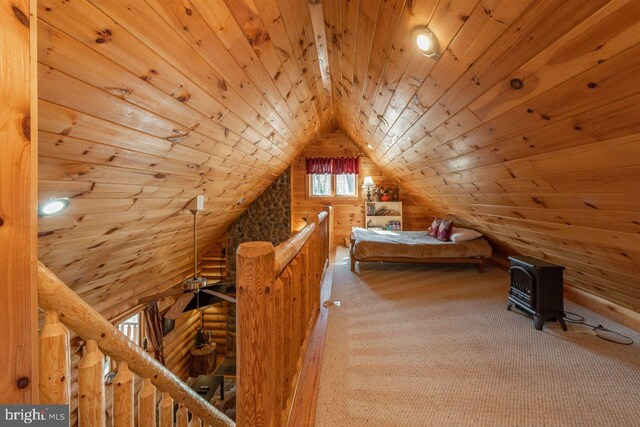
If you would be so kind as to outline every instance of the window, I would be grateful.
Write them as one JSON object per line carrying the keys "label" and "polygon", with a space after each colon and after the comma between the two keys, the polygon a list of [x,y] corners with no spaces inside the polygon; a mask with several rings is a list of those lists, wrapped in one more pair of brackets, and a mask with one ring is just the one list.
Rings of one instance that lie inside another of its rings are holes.
{"label": "window", "polygon": [[118,329],[125,335],[134,342],[139,345],[141,344],[140,324],[140,320],[141,314],[137,313],[124,321],[118,325]]}
{"label": "window", "polygon": [[331,174],[309,174],[310,180],[310,194],[313,196],[332,196],[332,183]]}
{"label": "window", "polygon": [[311,197],[357,197],[357,174],[309,174],[309,193]]}
{"label": "window", "polygon": [[[139,346],[142,344],[141,317],[141,313],[137,313],[117,325],[117,329]],[[116,362],[111,360],[110,357],[105,355],[105,358],[103,366],[103,375],[105,378],[107,384],[111,384],[117,367]]]}
{"label": "window", "polygon": [[340,174],[335,176],[336,186],[336,196],[356,196],[356,182],[357,182],[355,174]]}

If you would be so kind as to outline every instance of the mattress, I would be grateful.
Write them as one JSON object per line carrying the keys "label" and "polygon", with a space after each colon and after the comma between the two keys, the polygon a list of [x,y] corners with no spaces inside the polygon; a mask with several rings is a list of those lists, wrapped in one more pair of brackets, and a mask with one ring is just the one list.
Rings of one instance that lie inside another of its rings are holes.
{"label": "mattress", "polygon": [[426,231],[403,231],[369,230],[358,228],[353,228],[351,237],[354,242],[352,250],[357,260],[365,260],[369,258],[487,258],[491,256],[492,250],[488,242],[483,238],[462,242],[443,242],[428,235]]}

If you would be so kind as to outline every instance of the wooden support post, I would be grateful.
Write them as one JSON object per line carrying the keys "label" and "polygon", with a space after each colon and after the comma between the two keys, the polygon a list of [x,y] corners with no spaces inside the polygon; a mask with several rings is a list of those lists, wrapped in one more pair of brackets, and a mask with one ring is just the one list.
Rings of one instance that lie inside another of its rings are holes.
{"label": "wooden support post", "polygon": [[85,353],[78,366],[78,393],[79,399],[78,403],[79,407],[78,411],[79,415],[78,420],[79,427],[105,427],[105,392],[103,376],[103,371],[104,355],[100,352],[96,341],[92,340],[87,340],[85,347]]}
{"label": "wooden support post", "polygon": [[274,426],[276,406],[275,391],[275,351],[274,292],[275,252],[272,244],[268,242],[248,242],[240,245],[236,253],[237,261],[237,368],[238,380],[236,410],[236,423],[242,426]]}
{"label": "wooden support post", "polygon": [[58,313],[53,311],[46,311],[44,324],[39,335],[39,360],[40,364],[39,383],[40,404],[68,404],[70,393],[70,351],[69,332],[60,321]]}
{"label": "wooden support post", "polygon": [[156,427],[156,387],[152,384],[150,379],[144,379],[143,386],[138,395],[138,427]]}
{"label": "wooden support post", "polygon": [[159,407],[159,427],[174,427],[173,416],[173,400],[168,392],[163,392]]}
{"label": "wooden support post", "polygon": [[121,362],[118,366],[118,372],[114,379],[113,396],[114,427],[134,427],[134,382],[133,373],[130,371],[126,362]]}
{"label": "wooden support post", "polygon": [[0,401],[4,404],[30,404],[38,402],[38,335],[36,271],[37,255],[37,38],[36,0],[13,0],[0,2],[0,194],[0,297],[3,307],[0,317],[0,366],[2,370],[0,377]]}
{"label": "wooden support post", "polygon": [[181,404],[180,404],[176,417],[176,427],[188,427],[188,412],[185,406]]}

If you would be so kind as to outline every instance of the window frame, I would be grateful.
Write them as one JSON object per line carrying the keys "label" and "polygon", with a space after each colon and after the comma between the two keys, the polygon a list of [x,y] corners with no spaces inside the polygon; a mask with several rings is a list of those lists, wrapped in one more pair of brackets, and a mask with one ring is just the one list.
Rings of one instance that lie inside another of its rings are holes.
{"label": "window frame", "polygon": [[[329,195],[317,195],[313,194],[313,187],[312,189],[313,181],[312,175],[325,175],[323,174],[307,174],[307,198],[321,198],[329,199],[327,198],[350,199],[358,199],[360,196],[359,188],[360,186],[360,174],[331,174],[331,191]],[[349,195],[339,195],[336,193],[337,181],[337,175],[355,175],[355,194]]]}

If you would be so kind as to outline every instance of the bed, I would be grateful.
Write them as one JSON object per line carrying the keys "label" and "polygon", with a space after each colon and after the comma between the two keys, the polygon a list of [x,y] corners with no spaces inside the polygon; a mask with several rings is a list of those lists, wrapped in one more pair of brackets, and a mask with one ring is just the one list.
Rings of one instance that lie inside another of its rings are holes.
{"label": "bed", "polygon": [[351,265],[351,271],[355,271],[356,262],[390,262],[413,263],[442,263],[475,264],[480,273],[484,272],[484,265],[485,259],[491,257],[492,249],[488,242],[483,237],[463,242],[443,242],[428,235],[426,231],[400,231],[370,230],[359,228],[353,228],[351,235],[350,253]]}

